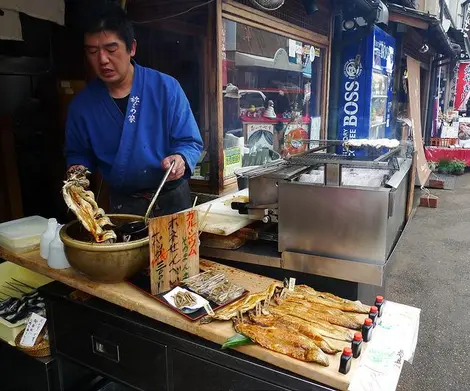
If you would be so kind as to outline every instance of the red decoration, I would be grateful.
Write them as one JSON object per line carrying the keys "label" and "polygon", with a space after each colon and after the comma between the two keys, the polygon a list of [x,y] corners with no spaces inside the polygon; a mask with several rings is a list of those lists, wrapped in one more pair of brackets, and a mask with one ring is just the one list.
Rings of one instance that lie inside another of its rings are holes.
{"label": "red decoration", "polygon": [[456,88],[456,94],[454,104],[454,110],[466,110],[466,102],[468,98],[470,91],[470,62],[462,62],[459,66],[457,83]]}

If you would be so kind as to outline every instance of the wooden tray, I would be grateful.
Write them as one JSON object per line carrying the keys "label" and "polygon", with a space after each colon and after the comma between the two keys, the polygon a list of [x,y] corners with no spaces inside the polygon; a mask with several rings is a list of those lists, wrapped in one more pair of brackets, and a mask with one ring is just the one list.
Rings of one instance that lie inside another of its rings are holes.
{"label": "wooden tray", "polygon": [[[167,291],[161,293],[155,296],[151,294],[150,278],[146,272],[141,272],[136,275],[128,281],[128,283],[143,292],[148,296],[167,306],[167,307],[183,316],[187,319],[191,321],[196,321],[207,315],[207,311],[203,308],[191,313],[186,313],[167,302],[164,297],[171,289]],[[209,304],[213,311],[220,309],[247,295],[249,291],[245,289],[243,293],[238,297],[221,305],[209,300]],[[179,286],[192,292],[196,293],[182,284],[179,285]]]}

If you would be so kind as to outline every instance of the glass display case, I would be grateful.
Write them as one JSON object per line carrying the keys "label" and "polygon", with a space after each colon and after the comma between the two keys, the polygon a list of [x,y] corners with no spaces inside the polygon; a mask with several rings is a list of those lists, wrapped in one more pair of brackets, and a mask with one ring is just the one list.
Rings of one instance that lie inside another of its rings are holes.
{"label": "glass display case", "polygon": [[[243,156],[247,155],[255,158],[237,160],[237,164],[243,166],[245,162],[260,161],[256,157],[258,155],[273,159],[306,151],[309,147],[311,138],[320,138],[317,123],[322,111],[323,63],[326,56],[324,49],[307,42],[298,41],[285,36],[223,18],[222,49],[223,113],[224,157],[232,156],[230,160],[224,158],[224,177],[232,175],[235,167],[229,168],[228,164],[235,161],[233,155],[235,150]],[[311,132],[313,118],[315,123],[314,132]]]}

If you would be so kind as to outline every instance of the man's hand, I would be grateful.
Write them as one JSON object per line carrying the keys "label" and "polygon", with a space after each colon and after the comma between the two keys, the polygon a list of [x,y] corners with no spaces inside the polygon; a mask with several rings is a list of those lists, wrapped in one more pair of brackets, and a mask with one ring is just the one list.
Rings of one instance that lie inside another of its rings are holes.
{"label": "man's hand", "polygon": [[161,164],[163,169],[166,171],[171,165],[172,161],[175,161],[175,164],[167,180],[169,181],[173,181],[178,179],[182,177],[183,176],[185,172],[186,166],[185,162],[181,156],[182,155],[170,155],[163,160]]}

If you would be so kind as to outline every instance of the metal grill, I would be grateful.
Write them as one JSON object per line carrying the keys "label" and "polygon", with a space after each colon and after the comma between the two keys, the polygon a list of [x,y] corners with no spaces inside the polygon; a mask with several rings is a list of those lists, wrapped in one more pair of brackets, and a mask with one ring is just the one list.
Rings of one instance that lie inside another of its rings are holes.
{"label": "metal grill", "polygon": [[[387,168],[398,169],[397,155],[401,150],[400,146],[382,154],[378,154],[374,156],[357,157],[315,152],[314,150],[298,155],[292,156],[286,159],[286,162],[291,165],[302,166],[311,166],[323,164],[337,164],[357,167],[380,168]],[[339,145],[340,141],[336,140],[331,141],[325,141],[325,142]]]}

